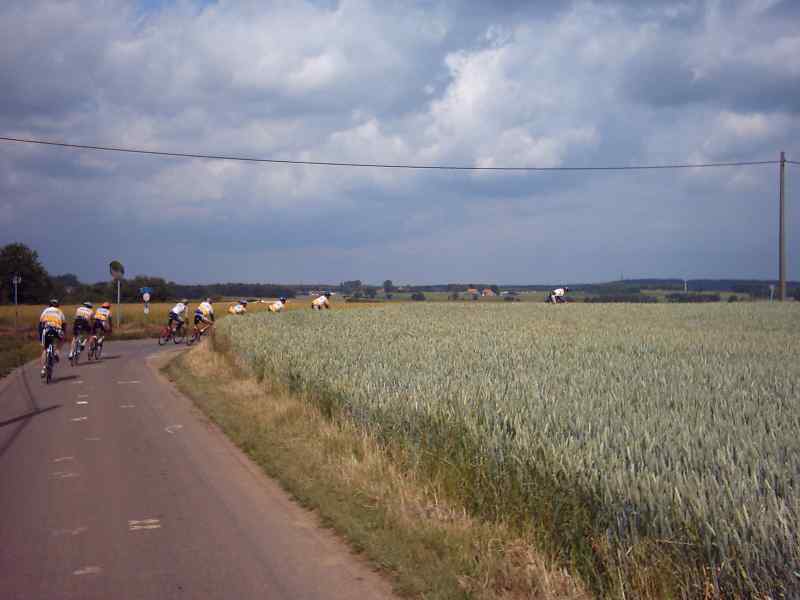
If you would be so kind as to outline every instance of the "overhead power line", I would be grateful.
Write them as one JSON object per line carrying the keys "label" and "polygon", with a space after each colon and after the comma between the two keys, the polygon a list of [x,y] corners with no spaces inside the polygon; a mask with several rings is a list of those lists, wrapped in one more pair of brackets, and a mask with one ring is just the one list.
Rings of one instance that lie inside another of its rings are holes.
{"label": "overhead power line", "polygon": [[731,167],[778,164],[777,160],[673,164],[651,165],[583,166],[541,167],[530,166],[516,167],[505,166],[495,167],[462,166],[454,165],[432,165],[322,161],[297,160],[189,153],[158,151],[110,146],[86,145],[51,141],[0,136],[0,141],[34,144],[75,149],[115,152],[165,157],[185,158],[296,165],[398,169],[421,170],[486,171],[526,171],[530,172],[547,171],[611,171],[677,169]]}

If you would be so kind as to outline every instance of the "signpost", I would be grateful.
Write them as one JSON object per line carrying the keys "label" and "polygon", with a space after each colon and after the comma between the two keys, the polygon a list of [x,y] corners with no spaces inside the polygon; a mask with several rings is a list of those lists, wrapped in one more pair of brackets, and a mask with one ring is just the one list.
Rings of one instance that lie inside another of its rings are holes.
{"label": "signpost", "polygon": [[152,289],[149,287],[144,287],[139,290],[141,296],[144,303],[144,315],[149,315],[150,309],[150,302]]}
{"label": "signpost", "polygon": [[121,281],[124,275],[124,266],[118,261],[115,260],[110,263],[109,267],[112,280],[117,281],[117,311],[116,326],[119,327],[121,320]]}
{"label": "signpost", "polygon": [[12,277],[12,282],[14,289],[15,318],[15,334],[19,335],[18,334],[18,287],[22,281],[22,277],[18,274],[14,274]]}

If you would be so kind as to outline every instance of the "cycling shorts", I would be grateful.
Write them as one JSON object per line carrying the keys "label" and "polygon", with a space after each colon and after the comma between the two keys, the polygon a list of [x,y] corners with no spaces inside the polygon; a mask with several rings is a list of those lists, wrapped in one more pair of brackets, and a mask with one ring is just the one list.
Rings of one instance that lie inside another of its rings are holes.
{"label": "cycling shorts", "polygon": [[95,320],[92,329],[92,334],[95,335],[99,332],[99,333],[104,334],[109,330],[109,325],[104,321],[99,320]]}
{"label": "cycling shorts", "polygon": [[73,335],[78,336],[82,331],[87,333],[89,333],[91,329],[91,325],[87,319],[79,317],[75,319],[73,327]]}
{"label": "cycling shorts", "polygon": [[174,321],[178,323],[182,323],[184,322],[182,317],[175,313],[171,311],[169,313],[169,322],[170,324]]}
{"label": "cycling shorts", "polygon": [[47,326],[42,330],[41,342],[43,347],[45,348],[52,343],[54,343],[59,340],[64,340],[64,334],[63,330],[51,326]]}
{"label": "cycling shorts", "polygon": [[211,323],[210,319],[204,316],[202,313],[196,312],[194,315],[194,324],[196,325],[200,323]]}

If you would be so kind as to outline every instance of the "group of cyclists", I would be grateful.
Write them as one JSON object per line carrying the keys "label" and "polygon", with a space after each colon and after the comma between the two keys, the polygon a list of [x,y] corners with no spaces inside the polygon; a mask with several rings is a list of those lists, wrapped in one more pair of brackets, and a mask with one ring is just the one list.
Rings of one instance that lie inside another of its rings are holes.
{"label": "group of cyclists", "polygon": [[[92,302],[86,301],[77,307],[74,317],[72,332],[73,336],[68,355],[70,361],[84,349],[86,342],[94,338],[95,343],[102,344],[106,336],[112,333],[112,322],[111,303],[105,302],[95,308]],[[41,362],[41,375],[43,379],[46,375],[47,348],[52,345],[54,361],[59,362],[61,348],[64,342],[67,328],[67,320],[57,299],[52,299],[40,315],[38,327],[38,332],[42,347]],[[211,298],[207,298],[195,307],[194,316],[194,323],[198,330],[199,335],[203,335],[213,324],[215,319],[214,307]],[[189,300],[184,298],[169,310],[167,325],[173,332],[185,325],[189,309]],[[238,315],[246,314],[248,301],[244,299],[230,305],[228,310],[231,314]],[[268,310],[273,313],[281,312],[288,302],[288,297],[282,297],[268,305]],[[316,302],[314,308],[328,307],[328,298],[330,294],[320,296],[325,302]]]}
{"label": "group of cyclists", "polygon": [[[213,324],[215,320],[215,314],[212,300],[210,296],[200,303],[194,311],[194,323],[199,331],[199,335],[203,335]],[[169,310],[167,327],[174,332],[185,325],[189,309],[189,299],[183,298]],[[247,313],[248,300],[242,299],[236,303],[229,305],[228,312],[233,315],[243,315]],[[268,304],[268,310],[273,313],[281,312],[288,303],[288,297],[282,296],[275,301]],[[324,298],[327,306],[327,299],[329,295]]]}
{"label": "group of cyclists", "polygon": [[[105,336],[112,333],[112,319],[111,306],[109,302],[105,302],[95,309],[93,303],[87,301],[77,307],[73,323],[73,338],[68,356],[70,360],[81,351],[89,339],[94,338],[95,343],[102,344]],[[38,331],[43,350],[41,357],[41,375],[44,379],[46,372],[46,357],[47,349],[51,344],[54,349],[54,360],[59,361],[59,352],[64,341],[67,324],[66,318],[57,299],[52,299],[40,315]],[[82,339],[81,334],[86,334]]]}
{"label": "group of cyclists", "polygon": [[[77,307],[73,325],[73,339],[70,347],[69,358],[80,352],[88,339],[93,337],[101,343],[104,338],[112,332],[112,316],[110,302],[105,302],[95,309],[92,303],[88,301]],[[39,324],[39,335],[43,349],[42,354],[42,378],[46,372],[45,365],[47,348],[52,344],[55,351],[55,360],[58,361],[58,353],[65,338],[66,319],[57,299],[53,299],[40,315]],[[213,324],[215,320],[214,308],[211,298],[206,298],[196,306],[194,313],[194,323],[198,330],[199,335],[203,335]],[[185,326],[189,309],[189,299],[183,298],[169,310],[167,326],[173,333]],[[324,292],[311,302],[311,308],[316,311],[330,308],[330,292]],[[565,302],[569,287],[553,289],[548,295],[547,302],[555,304]],[[242,315],[247,313],[248,300],[243,299],[228,306],[228,313],[235,315]],[[268,310],[273,313],[281,312],[288,303],[288,297],[280,297],[276,301],[269,303]],[[82,332],[87,337],[81,338]]]}

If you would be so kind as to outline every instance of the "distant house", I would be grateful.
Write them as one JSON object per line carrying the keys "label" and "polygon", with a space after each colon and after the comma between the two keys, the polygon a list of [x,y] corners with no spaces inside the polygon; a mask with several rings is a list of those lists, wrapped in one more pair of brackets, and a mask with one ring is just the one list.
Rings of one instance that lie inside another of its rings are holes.
{"label": "distant house", "polygon": [[476,299],[480,296],[480,292],[475,288],[467,288],[466,293],[474,299]]}
{"label": "distant house", "polygon": [[493,290],[489,288],[485,288],[482,292],[482,296],[485,297],[492,297],[496,296],[496,294]]}

